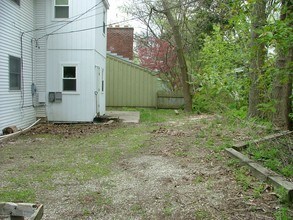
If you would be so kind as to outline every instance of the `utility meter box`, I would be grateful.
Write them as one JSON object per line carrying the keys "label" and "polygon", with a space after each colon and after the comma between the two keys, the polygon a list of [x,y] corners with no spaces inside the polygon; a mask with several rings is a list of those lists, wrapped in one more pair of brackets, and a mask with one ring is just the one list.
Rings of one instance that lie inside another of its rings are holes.
{"label": "utility meter box", "polygon": [[52,102],[61,103],[62,101],[62,92],[49,92],[49,102],[54,103]]}
{"label": "utility meter box", "polygon": [[48,95],[49,102],[55,102],[55,92],[49,92],[49,97]]}
{"label": "utility meter box", "polygon": [[62,102],[62,93],[60,92],[55,92],[55,102],[60,102],[58,103]]}

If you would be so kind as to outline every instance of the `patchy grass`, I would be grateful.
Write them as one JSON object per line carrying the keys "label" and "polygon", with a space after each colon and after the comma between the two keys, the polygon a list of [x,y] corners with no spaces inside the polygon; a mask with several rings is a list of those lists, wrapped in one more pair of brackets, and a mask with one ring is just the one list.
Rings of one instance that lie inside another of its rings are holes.
{"label": "patchy grass", "polygon": [[195,218],[199,220],[208,219],[210,219],[210,215],[208,211],[204,210],[197,210],[195,213]]}
{"label": "patchy grass", "polygon": [[177,115],[176,115],[175,111],[171,109],[164,109],[144,108],[136,108],[126,107],[122,107],[120,108],[109,108],[106,110],[110,110],[129,111],[139,111],[140,113],[140,122],[143,123],[160,123],[168,121],[170,121],[170,119],[175,120],[179,120],[184,118],[188,113],[186,113],[182,110],[176,110],[180,113]]}
{"label": "patchy grass", "polygon": [[156,123],[164,122],[172,120],[179,120],[186,116],[186,113],[181,110],[178,110],[179,114],[180,115],[176,115],[174,111],[175,110],[165,109],[155,109],[157,110],[149,109],[139,109],[141,117],[141,122]]}
{"label": "patchy grass", "polygon": [[[31,202],[35,200],[37,191],[52,191],[57,189],[60,185],[67,185],[77,181],[80,185],[90,180],[111,174],[111,165],[126,154],[131,154],[137,152],[148,138],[152,127],[138,126],[130,126],[126,127],[122,125],[111,129],[107,129],[95,134],[90,134],[83,137],[75,136],[68,138],[63,137],[59,135],[45,134],[33,134],[21,136],[16,140],[11,141],[5,147],[1,148],[0,164],[1,168],[0,176],[5,185],[0,188],[0,201],[22,201]],[[74,129],[74,124],[71,128]]]}
{"label": "patchy grass", "polygon": [[1,188],[0,195],[0,202],[8,201],[21,202],[34,202],[36,198],[35,191],[35,190],[31,188],[32,189],[9,189],[9,187],[2,189]]}
{"label": "patchy grass", "polygon": [[[255,126],[255,122],[242,120],[233,117],[210,115],[197,115],[187,114],[181,111],[177,116],[173,110],[133,109],[121,109],[140,111],[141,115],[141,123],[137,125],[127,125],[115,123],[111,125],[55,125],[49,124],[38,128],[25,135],[0,145],[0,201],[22,202],[36,202],[43,203],[51,216],[62,219],[127,219],[131,218],[144,219],[154,218],[159,219],[170,218],[183,219],[214,219],[219,218],[219,209],[224,219],[234,217],[241,219],[256,213],[270,217],[281,218],[292,215],[291,208],[282,205],[281,196],[279,201],[271,195],[268,206],[264,191],[265,186],[252,177],[246,168],[240,167],[237,161],[228,159],[222,150],[235,142],[248,140],[252,138],[266,135],[270,130]],[[267,210],[265,214],[259,209],[251,210],[257,205]],[[276,210],[277,203],[281,208]],[[253,203],[253,208],[247,203]]]}
{"label": "patchy grass", "polygon": [[236,179],[241,185],[244,191],[247,191],[251,186],[252,180],[253,180],[250,174],[250,172],[248,168],[246,167],[240,167],[240,168],[234,171],[234,172]]}

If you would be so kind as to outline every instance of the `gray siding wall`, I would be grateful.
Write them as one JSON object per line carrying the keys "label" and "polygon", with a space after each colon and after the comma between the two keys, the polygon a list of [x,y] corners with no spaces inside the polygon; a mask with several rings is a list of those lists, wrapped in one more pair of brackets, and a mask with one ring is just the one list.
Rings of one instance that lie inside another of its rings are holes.
{"label": "gray siding wall", "polygon": [[28,126],[33,123],[36,119],[31,92],[32,76],[32,49],[31,40],[33,37],[33,33],[28,33],[23,35],[23,48],[22,52],[23,56],[23,64],[22,91],[11,91],[9,88],[9,55],[21,58],[21,32],[31,30],[34,28],[33,17],[33,0],[29,0],[21,1],[21,5],[19,6],[10,0],[1,0],[0,3],[0,134],[2,133],[2,129],[8,126],[15,125],[20,129]]}

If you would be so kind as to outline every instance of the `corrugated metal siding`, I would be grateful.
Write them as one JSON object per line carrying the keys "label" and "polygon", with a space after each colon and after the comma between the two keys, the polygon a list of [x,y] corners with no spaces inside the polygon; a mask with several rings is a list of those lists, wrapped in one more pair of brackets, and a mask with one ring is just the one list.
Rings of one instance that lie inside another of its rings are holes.
{"label": "corrugated metal siding", "polygon": [[33,30],[33,0],[21,1],[21,5],[19,6],[12,1],[7,0],[5,1],[0,1],[0,77],[0,134],[3,128],[8,126],[15,125],[19,128],[23,128],[33,123],[36,119],[32,101],[31,89],[32,79],[32,71],[31,40],[33,37],[33,33],[28,33],[23,36],[23,93],[20,91],[9,91],[9,55],[21,57],[21,31]]}
{"label": "corrugated metal siding", "polygon": [[120,107],[124,106],[131,107],[156,107],[156,95],[159,88],[159,82],[157,78],[151,74],[151,72],[136,65],[112,55],[108,54],[107,57],[107,64],[106,87],[106,105],[109,107]]}

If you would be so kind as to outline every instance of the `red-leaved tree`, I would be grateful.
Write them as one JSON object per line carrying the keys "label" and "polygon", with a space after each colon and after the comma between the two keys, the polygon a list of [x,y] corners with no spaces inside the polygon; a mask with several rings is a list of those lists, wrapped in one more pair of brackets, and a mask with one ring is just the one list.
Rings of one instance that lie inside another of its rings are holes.
{"label": "red-leaved tree", "polygon": [[158,73],[159,77],[166,82],[170,90],[175,91],[182,87],[181,86],[180,79],[177,66],[177,57],[175,49],[170,43],[164,40],[153,37],[145,39],[138,42],[138,55],[141,65]]}

